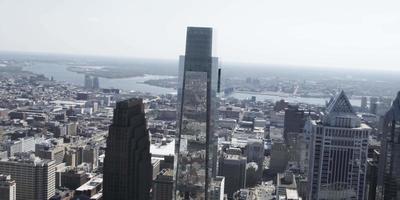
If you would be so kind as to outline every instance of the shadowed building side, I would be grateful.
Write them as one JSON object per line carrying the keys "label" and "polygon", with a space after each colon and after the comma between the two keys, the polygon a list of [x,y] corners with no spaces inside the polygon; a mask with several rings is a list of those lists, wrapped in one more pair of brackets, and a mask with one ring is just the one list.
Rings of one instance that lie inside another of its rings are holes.
{"label": "shadowed building side", "polygon": [[103,192],[105,200],[126,200],[130,199],[141,200],[145,200],[149,199],[149,194],[151,186],[152,176],[152,172],[151,157],[149,149],[149,136],[147,128],[142,99],[129,99],[117,103],[114,113],[113,124],[110,126],[104,163],[104,185]]}
{"label": "shadowed building side", "polygon": [[400,199],[400,93],[399,91],[395,100],[394,100],[390,109],[386,114],[384,118],[383,133],[378,173],[378,179],[377,194],[376,199],[393,200]]}

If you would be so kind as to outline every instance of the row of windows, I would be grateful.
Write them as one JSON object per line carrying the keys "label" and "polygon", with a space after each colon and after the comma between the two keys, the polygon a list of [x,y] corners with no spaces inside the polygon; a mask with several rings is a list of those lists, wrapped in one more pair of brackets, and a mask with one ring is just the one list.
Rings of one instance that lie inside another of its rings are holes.
{"label": "row of windows", "polygon": [[336,137],[341,137],[358,138],[367,138],[368,136],[368,131],[364,130],[365,131],[358,130],[340,129],[325,129],[325,136]]}

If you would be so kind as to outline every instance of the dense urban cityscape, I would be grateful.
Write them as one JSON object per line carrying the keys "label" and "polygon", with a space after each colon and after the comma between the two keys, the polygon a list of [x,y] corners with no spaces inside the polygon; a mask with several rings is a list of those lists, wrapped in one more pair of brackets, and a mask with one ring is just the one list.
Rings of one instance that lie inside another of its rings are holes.
{"label": "dense urban cityscape", "polygon": [[[355,90],[350,84],[337,89],[337,84],[319,86],[319,90],[309,84],[275,79],[271,79],[266,82],[251,77],[240,80],[224,78],[224,68],[212,53],[213,28],[187,27],[186,52],[184,56],[180,56],[177,77],[154,80],[143,84],[158,85],[176,90],[176,93],[155,94],[151,92],[128,91],[115,88],[102,88],[102,74],[79,66],[81,85],[73,84],[25,70],[20,64],[29,65],[29,61],[24,62],[3,56],[0,61],[0,199],[14,200],[41,199],[61,200],[76,199],[133,199],[137,200],[204,199],[220,200],[229,199],[242,200],[361,199],[400,199],[399,163],[400,149],[400,93],[394,98],[380,94],[371,95],[372,87],[369,92]],[[323,103],[287,102],[284,97],[292,97],[299,93],[303,96],[329,96],[330,100]],[[286,94],[278,100],[260,99],[256,95],[264,92]],[[247,91],[250,98],[238,99],[230,95],[236,90]],[[354,106],[346,90],[359,99],[360,104]]]}

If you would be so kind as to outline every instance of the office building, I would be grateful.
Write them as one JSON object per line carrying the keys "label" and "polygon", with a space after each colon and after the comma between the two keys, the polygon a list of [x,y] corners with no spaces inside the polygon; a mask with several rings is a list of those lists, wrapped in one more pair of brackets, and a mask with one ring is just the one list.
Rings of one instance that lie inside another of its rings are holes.
{"label": "office building", "polygon": [[171,200],[173,196],[173,170],[169,169],[164,169],[159,172],[156,178],[153,182],[153,200]]}
{"label": "office building", "polygon": [[212,200],[224,200],[225,195],[224,191],[225,185],[225,178],[222,176],[216,176],[213,180],[213,181],[211,185],[211,191],[209,199]]}
{"label": "office building", "polygon": [[364,200],[365,196],[367,167],[368,143],[368,136],[371,128],[365,124],[361,123],[361,119],[355,113],[345,93],[342,91],[332,99],[328,105],[321,121],[308,120],[311,136],[311,144],[309,174],[309,199],[313,200],[318,199],[351,199]]}
{"label": "office building", "polygon": [[34,156],[33,154],[21,154],[7,160],[0,160],[0,173],[5,174],[11,175],[12,179],[15,180],[16,186],[16,195],[17,199],[48,199],[55,194],[55,162],[50,160],[44,160]]}
{"label": "office building", "polygon": [[10,175],[6,175],[0,174],[0,200],[16,200],[16,184],[15,180],[11,179],[11,177]]}
{"label": "office building", "polygon": [[[376,200],[376,194],[378,178],[378,166],[379,166],[378,162],[379,158],[368,158],[367,163],[368,163],[367,174],[367,181],[366,194],[368,195],[367,198],[369,200]],[[377,154],[376,151],[374,151],[374,154]]]}
{"label": "office building", "polygon": [[367,100],[368,102],[367,97],[363,96],[361,99],[361,112],[366,112],[367,110]]}
{"label": "office building", "polygon": [[92,88],[95,89],[99,89],[100,88],[99,79],[98,77],[93,77],[92,82]]}
{"label": "office building", "polygon": [[224,153],[224,154],[221,158],[219,164],[219,175],[225,177],[225,192],[228,196],[230,199],[234,193],[240,189],[245,187],[246,179],[246,168],[247,158],[239,155],[235,155],[229,154]]}
{"label": "office building", "polygon": [[35,150],[35,139],[32,137],[24,137],[26,138],[21,138],[17,140],[7,141],[6,141],[4,145],[7,150],[8,154],[9,157],[14,156],[15,153],[17,153],[33,151]]}
{"label": "office building", "polygon": [[304,110],[298,109],[300,108],[296,105],[287,105],[289,106],[285,109],[284,120],[284,137],[287,144],[293,143],[291,141],[296,139],[297,134],[302,133],[304,128],[305,122]]}
{"label": "office building", "polygon": [[84,87],[88,89],[91,89],[93,84],[92,79],[90,75],[85,75],[84,78]]}
{"label": "office building", "polygon": [[216,113],[216,97],[218,82],[218,73],[217,58],[212,57],[212,28],[207,28],[190,27],[187,29],[186,48],[185,56],[180,57],[178,93],[178,139],[176,145],[176,167],[174,167],[176,173],[175,178],[175,199],[208,199],[212,178],[216,176],[217,154],[217,141],[214,132]]}
{"label": "office building", "polygon": [[378,102],[378,98],[376,97],[370,97],[370,103],[369,110],[371,114],[377,114]]}
{"label": "office building", "polygon": [[78,170],[75,168],[71,168],[73,169],[67,169],[66,171],[61,173],[61,186],[73,190],[77,189],[79,187],[85,183],[89,180],[88,175],[84,172],[86,171]]}
{"label": "office building", "polygon": [[289,151],[286,144],[285,144],[283,140],[274,140],[272,144],[271,151],[271,157],[270,162],[269,171],[272,176],[274,176],[278,173],[283,173],[287,168],[287,167],[289,160]]}
{"label": "office building", "polygon": [[82,150],[82,162],[88,163],[93,166],[91,167],[94,169],[96,169],[98,166],[98,158],[99,156],[98,147],[97,147],[94,145],[86,145]]}
{"label": "office building", "polygon": [[86,74],[84,77],[84,88],[89,89],[98,89],[100,88],[99,79],[99,78],[95,76],[93,77],[89,75]]}
{"label": "office building", "polygon": [[297,189],[297,185],[294,174],[292,172],[288,171],[284,172],[286,173],[281,173],[277,174],[276,189],[276,199],[281,199],[296,200],[300,200]]}
{"label": "office building", "polygon": [[396,98],[393,102],[391,107],[384,117],[383,134],[381,145],[379,164],[378,176],[377,199],[392,200],[396,199],[400,199],[400,157],[400,91]]}
{"label": "office building", "polygon": [[57,165],[63,162],[64,158],[65,150],[64,152],[64,147],[50,144],[51,143],[43,142],[45,143],[40,143],[35,145],[35,155],[42,159],[54,160],[56,165]]}
{"label": "office building", "polygon": [[247,144],[245,148],[245,155],[247,158],[247,162],[255,162],[259,165],[263,163],[264,161],[264,144],[262,140],[260,139],[248,139]]}
{"label": "office building", "polygon": [[146,126],[146,122],[144,110],[144,105],[141,99],[130,99],[118,102],[114,111],[113,122],[109,129],[109,134],[107,140],[107,146],[105,151],[104,166],[104,183],[103,194],[105,199],[129,199],[142,200],[149,199],[149,193],[151,188],[152,176],[152,170],[150,150],[149,134]]}

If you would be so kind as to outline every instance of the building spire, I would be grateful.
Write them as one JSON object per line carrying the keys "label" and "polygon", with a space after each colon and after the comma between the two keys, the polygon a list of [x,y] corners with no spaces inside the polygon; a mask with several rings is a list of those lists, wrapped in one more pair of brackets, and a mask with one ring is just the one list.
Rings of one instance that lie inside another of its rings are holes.
{"label": "building spire", "polygon": [[343,90],[341,90],[341,92],[334,97],[334,98],[329,104],[327,108],[327,113],[334,113],[332,112],[339,113],[350,113],[355,114],[355,113],[351,104],[348,98]]}

